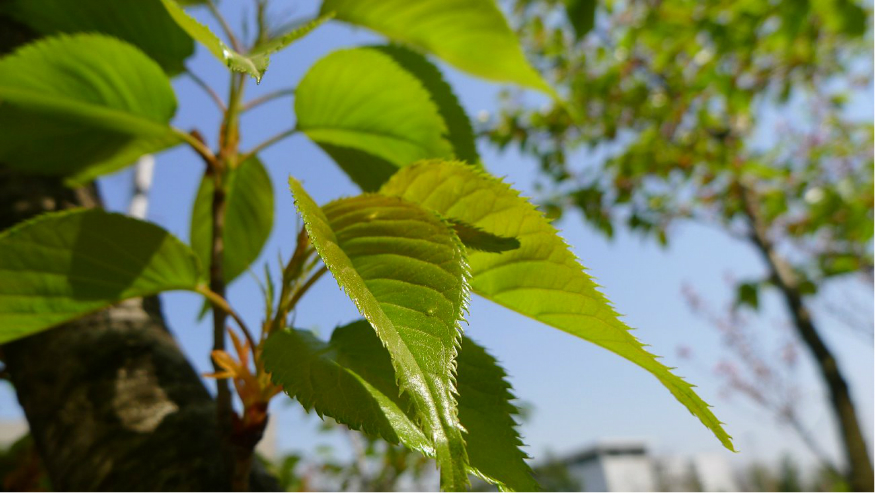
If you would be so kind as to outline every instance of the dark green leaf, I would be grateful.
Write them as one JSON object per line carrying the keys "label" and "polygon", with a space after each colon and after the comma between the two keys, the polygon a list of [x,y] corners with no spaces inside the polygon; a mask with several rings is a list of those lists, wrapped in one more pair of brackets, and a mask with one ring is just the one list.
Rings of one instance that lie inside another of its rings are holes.
{"label": "dark green leaf", "polygon": [[499,236],[488,232],[459,220],[453,219],[448,219],[458,237],[467,248],[486,252],[497,253],[516,249],[520,247],[520,242],[516,238]]}
{"label": "dark green leaf", "polygon": [[737,290],[736,306],[742,306],[746,305],[755,311],[759,308],[759,284],[747,282],[738,285]]}
{"label": "dark green leaf", "polygon": [[[335,330],[328,345],[306,332],[289,330],[272,335],[266,344],[264,354],[266,368],[289,395],[298,399],[303,405],[349,426],[383,438],[392,443],[401,443],[428,456],[434,456],[434,449],[416,425],[409,398],[400,395],[389,355],[367,321],[358,321]],[[513,416],[518,414],[502,369],[484,349],[467,338],[463,338],[457,359],[458,365],[457,385],[460,391],[458,402],[460,422],[467,431],[465,438],[471,460],[468,471],[500,487],[504,490],[534,491],[539,489],[525,461]]]}
{"label": "dark green leaf", "polygon": [[595,21],[595,15],[597,2],[594,0],[565,0],[567,17],[575,32],[575,38],[579,40],[584,37],[587,33],[593,29]]}
{"label": "dark green leaf", "polygon": [[115,37],[135,45],[157,62],[171,75],[184,71],[184,60],[194,53],[194,42],[171,18],[159,0],[13,0],[10,7],[12,15],[45,36],[61,33],[97,32]]}

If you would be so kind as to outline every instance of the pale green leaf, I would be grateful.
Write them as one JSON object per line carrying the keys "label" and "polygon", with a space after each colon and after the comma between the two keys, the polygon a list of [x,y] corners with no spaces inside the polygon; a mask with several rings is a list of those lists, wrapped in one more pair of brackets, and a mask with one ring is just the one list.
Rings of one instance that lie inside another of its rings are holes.
{"label": "pale green leaf", "polygon": [[414,402],[418,423],[434,445],[444,489],[460,489],[468,485],[465,470],[467,458],[456,409],[454,380],[455,358],[461,337],[459,322],[467,299],[468,289],[464,247],[447,224],[432,212],[404,200],[374,195],[366,195],[334,202],[320,209],[295,179],[289,178],[290,185],[311,241],[325,264],[371,325],[390,353],[400,387]]}
{"label": "pale green leaf", "polygon": [[398,168],[424,158],[453,157],[453,148],[445,137],[448,131],[435,103],[418,79],[387,54],[375,48],[358,48],[334,52],[314,64],[298,85],[296,92],[295,107],[298,128],[330,154],[337,163],[364,190],[375,190]]}
{"label": "pale green leaf", "polygon": [[[382,438],[392,443],[401,443],[428,456],[434,457],[434,448],[414,423],[409,398],[400,395],[390,357],[366,320],[335,329],[327,345],[307,332],[290,330],[273,334],[266,343],[263,355],[267,371],[271,372],[273,380],[307,409],[313,408],[321,416],[328,416],[351,427]],[[469,472],[505,489],[520,491],[539,490],[525,461],[513,416],[517,414],[503,370],[485,350],[467,338],[463,338],[458,357],[457,385],[459,389],[458,407],[461,424],[467,431],[465,437],[470,459]]]}
{"label": "pale green leaf", "polygon": [[62,33],[95,32],[106,34],[128,42],[138,47],[163,67],[166,72],[176,74],[184,71],[184,60],[194,53],[194,42],[170,17],[159,0],[12,0],[9,8],[14,17],[44,36]]}
{"label": "pale green leaf", "polygon": [[199,283],[200,271],[198,261],[190,249],[163,229],[153,224],[96,209],[83,209],[43,215],[0,233],[0,344],[41,331],[126,299],[152,295],[164,291],[180,289],[194,290]]}
{"label": "pale green leaf", "polygon": [[508,308],[606,348],[649,371],[683,404],[709,428],[727,449],[734,450],[729,436],[704,401],[696,395],[690,384],[674,374],[654,356],[645,350],[643,345],[619,319],[613,308],[555,230],[537,209],[510,187],[499,180],[461,163],[432,161],[421,163],[402,169],[381,190],[382,194],[401,197],[432,209],[449,218],[461,220],[496,235],[518,238],[521,244],[519,249],[500,254],[469,252],[473,291],[484,297]]}
{"label": "pale green leaf", "polygon": [[460,69],[484,78],[504,82],[509,82],[537,89],[553,96],[553,91],[527,61],[516,37],[510,28],[494,0],[324,0],[321,12],[334,12],[337,19],[374,30],[393,40],[407,43],[434,54]]}
{"label": "pale green leaf", "polygon": [[176,100],[167,77],[156,63],[133,46],[111,37],[91,34],[75,34],[48,38],[25,46],[0,60],[0,160],[14,168],[33,173],[65,175],[88,174],[91,166],[107,167],[106,162],[117,162],[119,154],[132,157],[131,149],[143,145],[133,143],[139,139],[168,146],[179,142],[168,123],[175,112]]}
{"label": "pale green leaf", "polygon": [[[223,271],[225,282],[229,283],[246,271],[259,255],[272,230],[274,206],[273,187],[266,169],[256,156],[242,163],[228,174],[226,189],[226,204],[224,234],[224,252]],[[192,210],[190,229],[190,244],[207,271],[211,263],[212,225],[212,207],[214,184],[212,177],[206,177],[201,181]]]}
{"label": "pale green leaf", "polygon": [[406,70],[417,78],[429,93],[447,127],[446,139],[452,144],[455,158],[473,164],[477,164],[481,161],[477,151],[473,128],[469,119],[449,84],[444,80],[440,71],[425,56],[399,45],[375,46],[375,48],[389,55]]}

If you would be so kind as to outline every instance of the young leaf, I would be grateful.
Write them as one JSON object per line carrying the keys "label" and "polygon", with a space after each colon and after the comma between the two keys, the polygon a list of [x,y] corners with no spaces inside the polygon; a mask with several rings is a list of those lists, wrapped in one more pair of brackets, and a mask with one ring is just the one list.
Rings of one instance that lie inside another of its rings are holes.
{"label": "young leaf", "polygon": [[424,158],[453,156],[452,146],[444,137],[447,133],[447,128],[434,102],[419,80],[384,52],[373,48],[358,48],[334,52],[314,64],[298,85],[296,92],[295,107],[298,128],[325,150],[361,188],[367,191],[374,191],[398,168]]}
{"label": "young leaf", "polygon": [[461,489],[467,485],[466,465],[467,457],[457,414],[454,382],[455,358],[461,337],[459,322],[467,299],[468,287],[464,248],[449,226],[434,213],[404,200],[374,195],[366,195],[334,202],[320,209],[293,177],[289,182],[310,239],[325,264],[371,325],[390,354],[401,391],[408,393],[414,404],[418,423],[434,445],[444,489]]}
{"label": "young leaf", "polygon": [[158,0],[78,0],[74,2],[67,0],[11,0],[10,13],[18,20],[44,35],[63,33],[96,32],[106,34],[128,42],[138,47],[161,66],[168,74],[178,74],[184,70],[184,60],[194,53],[194,42],[173,20]]}
{"label": "young leaf", "polygon": [[331,17],[330,13],[321,15],[301,27],[258,46],[250,53],[246,55],[239,53],[227,45],[207,27],[185,12],[177,0],[161,0],[167,11],[177,24],[196,40],[208,49],[211,53],[231,70],[246,73],[260,82],[269,65],[269,55],[282,49],[306,35]]}
{"label": "young leaf", "polygon": [[198,260],[190,249],[163,229],[153,224],[96,209],[83,209],[43,215],[0,233],[0,344],[23,337],[73,319],[125,299],[151,295],[167,290],[184,289],[195,290],[200,280]]}
{"label": "young leaf", "polygon": [[[227,284],[247,270],[258,257],[272,230],[274,205],[273,188],[270,178],[263,165],[256,156],[245,161],[229,173],[226,191],[226,205],[224,235],[224,252],[223,273]],[[212,207],[214,182],[210,176],[201,181],[192,210],[190,230],[190,243],[205,269],[209,269],[211,256],[212,232]]]}
{"label": "young leaf", "polygon": [[[400,395],[390,357],[368,322],[363,320],[335,329],[328,344],[303,331],[288,330],[273,334],[266,343],[263,355],[266,370],[271,372],[273,380],[307,409],[313,408],[321,416],[328,416],[355,429],[379,436],[391,443],[399,443],[434,458],[434,449],[416,425],[409,398]],[[513,399],[504,372],[486,350],[464,337],[458,356],[457,386],[460,390],[458,404],[461,424],[467,431],[465,437],[470,459],[469,472],[500,486],[503,490],[534,491],[539,489],[521,451],[513,417],[518,411],[509,401]]]}
{"label": "young leaf", "polygon": [[333,13],[325,13],[287,32],[254,47],[249,54],[250,57],[266,57],[279,51],[287,47],[296,41],[304,37],[321,25],[333,17]]}
{"label": "young leaf", "polygon": [[394,40],[410,44],[434,54],[460,69],[487,79],[518,84],[540,90],[554,96],[553,90],[527,62],[518,41],[496,4],[494,0],[323,0],[322,12],[334,12],[337,19],[372,29]]}
{"label": "young leaf", "polygon": [[430,161],[404,168],[385,184],[379,193],[404,198],[430,208],[447,217],[464,221],[493,234],[518,238],[521,245],[519,249],[497,255],[483,252],[469,252],[473,291],[501,305],[608,349],[649,371],[717,437],[726,448],[734,450],[730,438],[704,401],[696,395],[690,384],[674,374],[654,356],[645,350],[643,345],[620,320],[610,304],[555,230],[537,209],[507,185],[499,180],[461,163]]}
{"label": "young leaf", "polygon": [[387,54],[411,74],[416,77],[429,93],[448,129],[446,137],[453,147],[455,158],[475,165],[481,161],[477,151],[473,128],[469,119],[449,84],[444,80],[440,71],[425,56],[399,45],[373,46],[373,48]]}
{"label": "young leaf", "polygon": [[107,36],[90,34],[78,34],[48,38],[25,46],[0,60],[0,160],[12,167],[33,173],[67,175],[87,173],[90,166],[104,166],[107,162],[115,160],[120,152],[127,154],[136,139],[156,141],[168,146],[179,142],[168,123],[175,112],[176,100],[168,79],[157,64],[131,45]]}

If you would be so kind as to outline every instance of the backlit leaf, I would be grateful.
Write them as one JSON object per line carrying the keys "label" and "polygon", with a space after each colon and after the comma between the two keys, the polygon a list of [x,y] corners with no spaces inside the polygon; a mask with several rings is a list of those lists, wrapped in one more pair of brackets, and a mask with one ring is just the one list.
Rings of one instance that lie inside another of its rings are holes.
{"label": "backlit leaf", "polygon": [[25,46],[0,60],[0,161],[26,172],[61,175],[88,174],[91,167],[119,169],[119,154],[136,159],[130,151],[134,147],[142,147],[146,141],[167,146],[180,142],[168,124],[175,111],[176,100],[167,77],[156,63],[133,46],[111,37],[91,34],[75,34],[47,38]]}
{"label": "backlit leaf", "polygon": [[331,17],[331,13],[324,14],[296,29],[272,39],[254,48],[251,53],[245,54],[240,53],[231,48],[207,27],[188,14],[176,0],[160,0],[174,21],[193,38],[204,46],[219,60],[231,70],[248,74],[260,82],[269,65],[269,55],[281,50],[297,40],[305,36]]}
{"label": "backlit leaf", "polygon": [[337,19],[374,30],[393,40],[409,44],[432,53],[458,68],[478,76],[497,81],[513,83],[537,89],[552,95],[553,91],[528,63],[516,38],[494,0],[324,0],[321,12],[334,12]]}
{"label": "backlit leaf", "polygon": [[460,163],[432,161],[421,163],[402,169],[382,188],[380,193],[404,198],[432,209],[449,218],[461,220],[494,234],[519,239],[521,248],[500,254],[469,252],[473,291],[501,305],[608,349],[649,371],[683,404],[710,429],[726,448],[734,450],[730,438],[704,401],[695,394],[691,385],[673,373],[653,356],[619,319],[613,308],[555,230],[537,209],[502,181]]}
{"label": "backlit leaf", "polygon": [[480,163],[480,158],[477,151],[473,128],[469,119],[449,84],[444,80],[441,71],[424,56],[399,45],[373,47],[390,56],[406,70],[417,78],[429,93],[447,127],[446,139],[452,144],[455,157],[460,160],[473,164]]}
{"label": "backlit leaf", "polygon": [[335,201],[320,209],[295,179],[289,178],[290,185],[311,241],[328,268],[374,329],[391,356],[399,386],[413,401],[418,424],[435,447],[437,461],[441,469],[441,482],[445,489],[461,489],[467,485],[466,465],[467,459],[456,407],[454,378],[455,358],[461,337],[459,322],[467,299],[468,287],[464,248],[448,224],[433,213],[417,205],[397,198],[368,195]]}
{"label": "backlit leaf", "polygon": [[369,191],[375,190],[398,168],[424,158],[453,156],[453,148],[445,137],[449,131],[429,93],[418,79],[387,54],[377,48],[358,48],[334,52],[314,64],[298,85],[296,92],[295,107],[298,128],[325,150],[362,189]]}
{"label": "backlit leaf", "polygon": [[83,209],[43,215],[0,233],[0,344],[41,331],[126,299],[151,295],[164,291],[180,289],[194,290],[200,281],[200,268],[193,251],[157,225],[96,209]]}

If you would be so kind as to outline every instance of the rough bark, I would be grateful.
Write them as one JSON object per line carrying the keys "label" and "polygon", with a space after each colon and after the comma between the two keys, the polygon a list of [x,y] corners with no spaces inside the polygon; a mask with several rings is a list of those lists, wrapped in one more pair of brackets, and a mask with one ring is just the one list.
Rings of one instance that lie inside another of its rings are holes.
{"label": "rough bark", "polygon": [[[71,323],[0,347],[7,370],[29,422],[32,435],[54,488],[61,490],[231,490],[231,475],[223,464],[214,401],[166,328],[157,298],[130,300]],[[34,214],[76,206],[98,206],[96,189],[69,190],[53,179],[21,175],[0,167],[0,228],[4,229]],[[252,490],[275,489],[276,483],[261,470],[252,476]]]}
{"label": "rough bark", "polygon": [[848,469],[847,477],[853,491],[873,491],[875,487],[875,474],[853,401],[846,381],[833,354],[821,336],[804,301],[798,278],[792,268],[778,252],[770,238],[767,226],[758,212],[756,198],[751,190],[744,189],[745,212],[751,225],[750,236],[751,240],[769,267],[771,277],[779,290],[792,317],[796,331],[812,355],[829,393],[832,410],[838,422]]}

